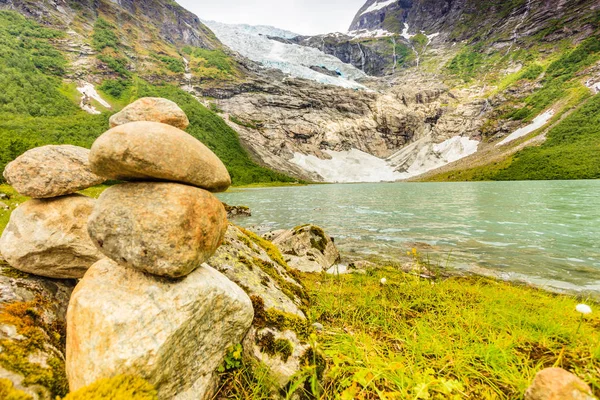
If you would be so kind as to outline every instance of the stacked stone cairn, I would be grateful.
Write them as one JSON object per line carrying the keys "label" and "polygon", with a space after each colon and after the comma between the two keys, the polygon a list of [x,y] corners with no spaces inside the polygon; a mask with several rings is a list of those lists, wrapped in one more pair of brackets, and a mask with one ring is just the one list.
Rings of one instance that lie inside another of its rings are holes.
{"label": "stacked stone cairn", "polygon": [[[90,152],[70,146],[53,146],[32,150],[6,167],[5,178],[22,194],[38,198],[64,196],[47,200],[30,200],[15,211],[0,243],[3,257],[15,268],[49,277],[62,278],[81,278],[70,299],[67,315],[66,366],[70,389],[74,391],[100,379],[121,375],[140,376],[155,385],[160,399],[209,399],[216,387],[216,371],[229,348],[243,339],[253,320],[252,303],[245,292],[219,272],[204,264],[222,243],[228,226],[225,208],[212,193],[226,190],[231,182],[228,172],[217,156],[195,138],[183,131],[189,123],[186,115],[176,104],[165,99],[147,98],[138,100],[110,119],[111,128],[97,139]],[[124,181],[107,189],[96,201],[72,192],[100,183],[106,179]],[[43,241],[50,245],[56,241],[47,252],[36,251]],[[75,159],[81,162],[72,167]]]}

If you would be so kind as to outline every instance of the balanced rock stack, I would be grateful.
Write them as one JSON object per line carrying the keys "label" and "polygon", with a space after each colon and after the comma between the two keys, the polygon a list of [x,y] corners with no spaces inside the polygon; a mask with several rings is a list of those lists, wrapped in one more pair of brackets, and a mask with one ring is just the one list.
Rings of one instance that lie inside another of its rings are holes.
{"label": "balanced rock stack", "polygon": [[98,176],[127,182],[110,187],[100,196],[88,221],[88,231],[92,241],[106,258],[93,265],[76,287],[71,298],[67,315],[67,374],[71,390],[76,390],[99,379],[125,374],[141,376],[156,386],[160,399],[203,399],[211,395],[216,381],[215,371],[222,361],[228,347],[240,342],[252,323],[253,307],[246,293],[220,273],[202,263],[212,256],[223,240],[228,224],[224,207],[210,192],[225,191],[231,182],[228,172],[218,157],[196,139],[182,131],[188,124],[187,116],[173,103],[163,99],[141,99],[111,118],[111,129],[99,137],[93,145],[89,157],[91,170]]}
{"label": "balanced rock stack", "polygon": [[62,279],[81,278],[92,264],[102,258],[102,254],[91,241],[87,232],[87,221],[93,210],[95,203],[94,199],[73,193],[101,183],[105,180],[91,171],[88,164],[89,150],[75,146],[63,145],[41,147],[28,151],[9,164],[4,171],[4,178],[21,194],[33,198],[19,206],[11,215],[10,220],[0,239],[0,251],[3,257],[13,268],[29,273],[45,277]]}

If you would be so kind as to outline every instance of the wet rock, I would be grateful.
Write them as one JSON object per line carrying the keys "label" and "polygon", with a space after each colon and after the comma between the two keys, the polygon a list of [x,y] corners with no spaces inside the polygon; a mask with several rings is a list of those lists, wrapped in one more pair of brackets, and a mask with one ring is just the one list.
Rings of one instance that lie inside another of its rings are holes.
{"label": "wet rock", "polygon": [[283,254],[286,261],[291,267],[304,272],[321,272],[328,269],[340,260],[340,255],[331,237],[326,234],[322,229],[314,225],[305,225],[294,228],[280,235],[273,240],[274,244],[279,247]]}
{"label": "wet rock", "polygon": [[223,240],[227,226],[226,213],[220,201],[207,191],[190,186],[174,183],[140,183],[118,184],[108,189],[101,195],[89,220],[88,228],[90,236],[103,254],[120,264],[153,274],[175,278],[187,275],[197,268],[212,255]]}
{"label": "wet rock", "polygon": [[65,327],[67,306],[75,281],[69,280],[53,280],[23,273],[10,267],[0,258],[0,356],[11,364],[17,364],[29,372],[24,373],[22,369],[13,369],[6,363],[0,364],[0,381],[4,379],[10,381],[15,390],[30,396],[35,400],[55,400],[56,396],[64,396],[68,390],[64,365],[65,349],[63,340],[66,333]]}
{"label": "wet rock", "polygon": [[26,152],[15,160],[8,164],[4,172],[4,177],[11,186],[20,194],[34,198],[49,198],[71,194],[83,189],[100,184],[106,180],[90,171],[88,160],[89,150],[80,147],[68,145],[50,145],[36,148]]}
{"label": "wet rock", "polygon": [[541,371],[536,375],[532,384],[527,390],[525,394],[525,400],[595,400],[590,387],[582,380],[573,374],[561,368],[548,368]]}
{"label": "wet rock", "polygon": [[94,207],[95,200],[81,195],[71,195],[52,199],[30,200],[22,204],[12,212],[9,223],[0,238],[0,251],[5,260],[13,267],[21,271],[45,277],[62,279],[75,278],[81,278],[90,266],[103,257],[91,240],[87,231],[87,221]]}
{"label": "wet rock", "polygon": [[223,207],[224,206],[227,213],[227,218],[229,219],[233,219],[239,217],[250,217],[252,214],[250,208],[245,206],[231,206],[225,203],[223,203]]}
{"label": "wet rock", "polygon": [[230,186],[231,180],[228,171],[216,155],[199,141],[190,135],[169,125],[155,122],[133,122],[111,129],[98,138],[92,147],[90,155],[90,163],[92,171],[107,178],[122,180],[160,180],[184,183],[199,187],[214,192],[224,191]]}
{"label": "wet rock", "polygon": [[176,103],[167,99],[161,98],[142,98],[128,105],[121,111],[110,118],[110,124],[111,128],[133,122],[143,121],[158,122],[170,125],[180,129],[185,130],[189,125],[189,121],[186,115]]}
{"label": "wet rock", "polygon": [[124,374],[139,376],[155,386],[160,399],[208,399],[213,394],[217,379],[216,370],[223,360],[228,348],[241,341],[251,324],[253,317],[251,301],[241,289],[216,270],[206,266],[198,269],[183,279],[175,281],[150,275],[119,265],[108,259],[104,259],[92,267],[78,285],[72,295],[67,314],[67,358],[66,366],[70,389],[74,391],[99,379]]}

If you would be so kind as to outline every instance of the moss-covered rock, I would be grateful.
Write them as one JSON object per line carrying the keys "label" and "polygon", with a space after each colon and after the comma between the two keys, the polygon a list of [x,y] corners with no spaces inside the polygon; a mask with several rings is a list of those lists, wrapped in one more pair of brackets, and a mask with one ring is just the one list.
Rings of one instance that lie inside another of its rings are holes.
{"label": "moss-covered rock", "polygon": [[0,398],[55,400],[56,396],[66,395],[68,387],[65,372],[64,358],[65,350],[65,316],[69,298],[75,282],[67,280],[55,280],[38,277],[14,270],[3,262],[0,262],[0,379],[4,379],[0,389]]}
{"label": "moss-covered rock", "polygon": [[251,298],[254,310],[254,318],[253,325],[243,342],[244,356],[262,363],[270,370],[273,379],[283,388],[294,374],[301,369],[300,358],[308,347],[306,340],[310,327],[306,315],[310,300],[303,285],[299,280],[299,272],[288,265],[280,251],[274,244],[247,230],[230,224],[224,243],[208,263],[240,286]]}

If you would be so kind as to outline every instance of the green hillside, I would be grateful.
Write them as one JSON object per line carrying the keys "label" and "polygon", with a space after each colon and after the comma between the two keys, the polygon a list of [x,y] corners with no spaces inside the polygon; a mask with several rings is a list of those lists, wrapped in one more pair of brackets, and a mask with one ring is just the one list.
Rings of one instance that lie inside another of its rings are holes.
{"label": "green hillside", "polygon": [[[52,41],[64,37],[63,32],[43,27],[14,12],[0,10],[0,85],[3,89],[0,93],[0,169],[28,149],[49,144],[73,144],[89,148],[96,138],[108,129],[109,111],[99,115],[92,115],[80,110],[74,86],[63,81],[69,67],[66,57],[52,45]],[[190,120],[189,133],[203,142],[217,154],[227,166],[235,185],[263,182],[287,182],[293,179],[260,166],[251,160],[241,145],[235,132],[217,115],[203,106],[189,94],[170,84],[152,84],[124,68],[121,72],[117,71],[114,79],[108,79],[100,86],[100,90],[117,108],[141,97],[158,96],[173,100],[186,112]],[[101,22],[99,29],[97,24],[93,38],[94,46],[104,50],[97,57],[104,57],[111,66],[111,60],[119,60],[118,46],[110,24]],[[205,71],[211,69],[210,60],[203,63]],[[113,55],[107,57],[105,49],[111,49]],[[122,63],[118,62],[112,66],[118,70]]]}

